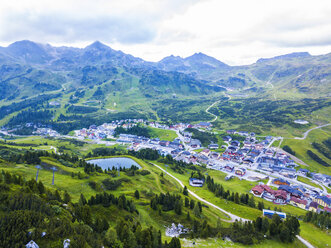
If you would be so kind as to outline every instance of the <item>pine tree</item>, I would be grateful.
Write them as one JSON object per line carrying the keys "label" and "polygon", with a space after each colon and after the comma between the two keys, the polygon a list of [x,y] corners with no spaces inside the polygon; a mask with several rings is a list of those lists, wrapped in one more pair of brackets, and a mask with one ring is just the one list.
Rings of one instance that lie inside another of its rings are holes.
{"label": "pine tree", "polygon": [[71,196],[69,195],[67,191],[64,192],[63,200],[65,204],[66,202],[66,204],[70,202],[71,200]]}
{"label": "pine tree", "polygon": [[199,204],[195,204],[193,211],[194,215],[199,218],[200,218],[201,212],[200,213],[200,209],[198,205]]}
{"label": "pine tree", "polygon": [[138,190],[136,190],[134,194],[135,198],[138,199],[140,198],[140,195]]}
{"label": "pine tree", "polygon": [[184,186],[183,193],[185,196],[188,196],[188,190],[186,186]]}
{"label": "pine tree", "polygon": [[82,206],[86,205],[87,203],[86,199],[82,193],[81,193],[79,201],[79,204]]}

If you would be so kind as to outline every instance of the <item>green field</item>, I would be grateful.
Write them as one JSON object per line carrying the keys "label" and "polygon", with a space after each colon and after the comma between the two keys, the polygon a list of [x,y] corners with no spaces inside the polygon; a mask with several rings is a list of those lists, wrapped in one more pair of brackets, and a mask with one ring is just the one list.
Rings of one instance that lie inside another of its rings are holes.
{"label": "green field", "polygon": [[300,236],[312,244],[313,246],[322,248],[323,247],[328,247],[331,243],[331,233],[328,231],[323,231],[312,224],[311,223],[307,223],[300,221],[300,227],[301,233],[300,231]]}
{"label": "green field", "polygon": [[295,156],[302,160],[304,162],[309,165],[308,169],[313,172],[318,172],[328,174],[330,175],[330,168],[322,165],[318,163],[314,160],[309,157],[306,150],[310,150],[317,154],[318,156],[331,165],[331,160],[327,158],[322,154],[317,151],[310,143],[315,142],[320,143],[330,137],[331,137],[331,132],[330,127],[324,127],[326,128],[316,129],[311,131],[305,140],[291,139],[284,139],[280,147],[287,145],[295,152]]}
{"label": "green field", "polygon": [[151,138],[159,138],[160,140],[173,141],[177,136],[176,132],[172,130],[161,129],[157,128],[149,127],[148,128]]}

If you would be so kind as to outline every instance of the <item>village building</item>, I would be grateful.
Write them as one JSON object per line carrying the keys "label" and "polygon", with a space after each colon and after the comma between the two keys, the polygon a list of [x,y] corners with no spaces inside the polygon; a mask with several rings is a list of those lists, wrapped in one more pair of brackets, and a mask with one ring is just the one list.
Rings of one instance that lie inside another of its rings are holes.
{"label": "village building", "polygon": [[246,173],[246,169],[244,168],[236,168],[235,170],[235,174],[239,176],[244,176]]}
{"label": "village building", "polygon": [[296,197],[292,196],[290,199],[290,204],[291,204],[295,206],[299,207],[303,209],[306,209],[307,201],[308,200],[303,199],[299,199]]}
{"label": "village building", "polygon": [[282,219],[286,219],[286,213],[282,212],[279,212],[266,209],[263,209],[263,216],[270,218],[272,218],[272,216],[276,214]]}
{"label": "village building", "polygon": [[318,203],[316,202],[311,202],[308,209],[309,209],[309,211],[317,212],[318,207]]}
{"label": "village building", "polygon": [[320,205],[324,207],[331,207],[331,199],[326,196],[319,196],[315,198],[314,201],[318,203]]}
{"label": "village building", "polygon": [[207,147],[210,149],[218,149],[219,147],[219,145],[214,143],[211,144]]}
{"label": "village building", "polygon": [[202,187],[204,184],[204,180],[201,179],[191,178],[189,180],[189,185],[195,187]]}
{"label": "village building", "polygon": [[289,187],[290,183],[289,182],[285,180],[280,178],[277,178],[273,180],[272,183],[278,185],[288,185]]}

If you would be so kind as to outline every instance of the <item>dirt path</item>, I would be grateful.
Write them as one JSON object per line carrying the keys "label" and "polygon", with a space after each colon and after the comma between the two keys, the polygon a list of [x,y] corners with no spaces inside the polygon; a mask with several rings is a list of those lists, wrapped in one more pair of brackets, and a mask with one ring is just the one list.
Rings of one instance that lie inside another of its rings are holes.
{"label": "dirt path", "polygon": [[331,125],[331,123],[330,123],[316,127],[310,129],[306,131],[303,135],[303,137],[294,137],[294,139],[302,140],[306,139],[307,135],[308,137],[309,132],[311,132],[313,130],[325,127]]}
{"label": "dirt path", "polygon": [[211,121],[209,122],[215,122],[216,121],[218,117],[214,114],[210,112],[209,113],[209,109],[213,107],[213,106],[219,102],[221,101],[219,100],[215,102],[208,107],[205,111],[205,112],[214,116],[214,119]]}

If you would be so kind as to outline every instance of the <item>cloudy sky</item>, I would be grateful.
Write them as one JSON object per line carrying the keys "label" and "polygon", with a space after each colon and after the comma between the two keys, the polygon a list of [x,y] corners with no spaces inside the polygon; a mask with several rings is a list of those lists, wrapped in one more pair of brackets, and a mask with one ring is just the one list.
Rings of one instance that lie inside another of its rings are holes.
{"label": "cloudy sky", "polygon": [[12,0],[0,2],[0,45],[5,46],[15,41],[26,39],[42,43],[47,43],[58,46],[65,45],[84,47],[93,41],[98,40],[114,48],[151,61],[157,61],[171,54],[185,57],[197,52],[205,53],[231,65],[249,64],[262,57],[269,57],[292,52],[307,51],[314,55],[327,53],[331,52],[331,0],[325,0],[50,0]]}

